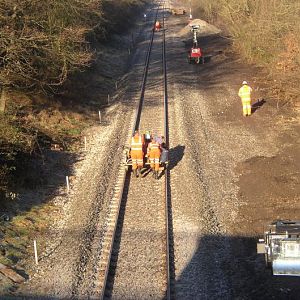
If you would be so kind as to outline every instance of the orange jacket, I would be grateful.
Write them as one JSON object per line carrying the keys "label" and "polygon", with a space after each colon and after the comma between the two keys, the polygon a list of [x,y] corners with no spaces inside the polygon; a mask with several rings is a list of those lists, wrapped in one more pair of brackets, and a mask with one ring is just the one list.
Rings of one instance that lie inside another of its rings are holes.
{"label": "orange jacket", "polygon": [[143,137],[139,135],[136,135],[131,138],[131,151],[143,151],[143,147],[144,143]]}
{"label": "orange jacket", "polygon": [[156,155],[156,156],[160,155],[161,152],[160,145],[158,142],[153,142],[153,141],[149,143],[147,151],[148,156]]}

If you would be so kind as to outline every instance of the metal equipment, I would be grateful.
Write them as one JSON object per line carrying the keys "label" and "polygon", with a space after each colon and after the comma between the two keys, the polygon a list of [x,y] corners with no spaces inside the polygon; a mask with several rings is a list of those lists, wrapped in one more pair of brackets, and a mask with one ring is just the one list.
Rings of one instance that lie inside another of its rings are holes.
{"label": "metal equipment", "polygon": [[198,64],[201,62],[203,65],[204,61],[204,57],[200,47],[198,47],[197,34],[197,33],[199,30],[200,26],[198,25],[189,25],[191,26],[191,30],[193,34],[193,47],[189,50],[188,55],[188,62],[190,63],[194,62],[194,63]]}
{"label": "metal equipment", "polygon": [[257,245],[257,253],[261,254],[265,254],[266,267],[272,269],[273,275],[290,276],[300,276],[300,221],[281,220],[277,220],[268,225],[268,231],[266,231],[264,235],[264,239],[259,239],[259,243]]}

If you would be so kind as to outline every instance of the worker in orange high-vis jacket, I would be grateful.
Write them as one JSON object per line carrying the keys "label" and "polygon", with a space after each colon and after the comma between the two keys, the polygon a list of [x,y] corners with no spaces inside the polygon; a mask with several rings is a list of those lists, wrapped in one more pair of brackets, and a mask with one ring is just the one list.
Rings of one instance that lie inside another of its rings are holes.
{"label": "worker in orange high-vis jacket", "polygon": [[148,159],[149,157],[150,166],[153,172],[153,177],[156,179],[158,179],[159,175],[159,171],[160,159],[161,151],[159,142],[154,138],[152,138],[152,139],[148,146],[147,153]]}
{"label": "worker in orange high-vis jacket", "polygon": [[238,94],[241,99],[243,108],[243,116],[250,116],[251,114],[251,97],[252,89],[245,80],[244,82],[243,80],[242,86],[239,90]]}
{"label": "worker in orange high-vis jacket", "polygon": [[143,150],[144,144],[144,139],[142,135],[140,135],[138,131],[135,131],[135,132],[132,138],[131,139],[131,145],[130,154],[132,161],[132,166],[133,172],[136,177],[140,177],[138,176],[141,175],[141,171],[143,167],[144,161],[144,154]]}

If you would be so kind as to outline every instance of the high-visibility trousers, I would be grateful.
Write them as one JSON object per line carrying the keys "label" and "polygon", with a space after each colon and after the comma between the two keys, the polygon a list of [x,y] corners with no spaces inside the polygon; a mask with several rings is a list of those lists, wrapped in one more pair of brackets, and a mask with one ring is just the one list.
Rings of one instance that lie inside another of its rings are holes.
{"label": "high-visibility trousers", "polygon": [[250,117],[251,113],[251,100],[247,99],[248,100],[242,100],[243,112],[243,116],[249,115]]}
{"label": "high-visibility trousers", "polygon": [[149,156],[150,167],[154,170],[157,171],[159,171],[160,159],[160,150],[158,149],[156,150],[150,151]]}
{"label": "high-visibility trousers", "polygon": [[141,150],[132,150],[130,154],[131,156],[132,162],[132,166],[133,170],[136,170],[138,167],[141,168],[143,167],[143,151]]}

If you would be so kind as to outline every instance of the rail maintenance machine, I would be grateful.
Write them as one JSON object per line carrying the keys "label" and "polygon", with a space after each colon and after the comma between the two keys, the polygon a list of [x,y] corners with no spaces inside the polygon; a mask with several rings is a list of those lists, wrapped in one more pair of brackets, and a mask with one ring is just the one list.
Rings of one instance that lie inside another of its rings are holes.
{"label": "rail maintenance machine", "polygon": [[259,243],[257,245],[257,253],[265,255],[265,259],[266,267],[272,269],[273,275],[290,276],[300,276],[300,220],[296,221],[284,220],[277,220],[268,225],[268,230],[264,234],[264,239],[259,239]]}
{"label": "rail maintenance machine", "polygon": [[193,33],[193,44],[192,48],[188,51],[188,61],[190,64],[193,63],[199,64],[200,63],[204,64],[205,60],[201,49],[198,45],[197,37],[197,33],[199,30],[200,26],[198,25],[190,25],[192,33]]}

